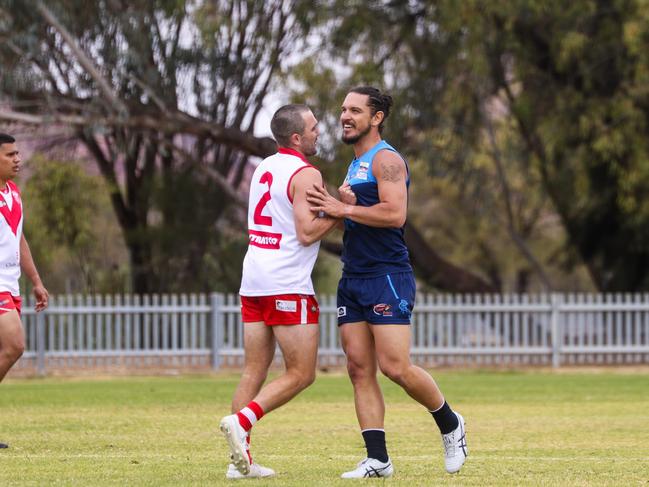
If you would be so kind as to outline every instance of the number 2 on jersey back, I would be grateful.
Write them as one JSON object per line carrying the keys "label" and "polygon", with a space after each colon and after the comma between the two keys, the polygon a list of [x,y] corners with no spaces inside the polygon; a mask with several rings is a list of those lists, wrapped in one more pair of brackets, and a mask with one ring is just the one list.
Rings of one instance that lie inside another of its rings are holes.
{"label": "number 2 on jersey back", "polygon": [[256,206],[254,211],[253,220],[255,224],[259,225],[268,226],[272,226],[272,216],[265,216],[261,214],[263,210],[266,205],[271,199],[270,189],[272,185],[273,179],[273,175],[269,172],[265,172],[261,177],[259,181],[262,184],[268,183],[268,189],[262,196]]}

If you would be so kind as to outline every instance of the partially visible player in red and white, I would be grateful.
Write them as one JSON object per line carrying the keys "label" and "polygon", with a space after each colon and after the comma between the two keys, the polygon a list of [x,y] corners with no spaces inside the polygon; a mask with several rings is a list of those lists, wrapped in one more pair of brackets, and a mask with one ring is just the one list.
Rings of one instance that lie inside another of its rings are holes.
{"label": "partially visible player in red and white", "polygon": [[[46,308],[48,303],[48,293],[42,283],[33,260],[27,241],[22,233],[23,219],[23,209],[19,190],[13,181],[20,169],[21,159],[15,140],[12,136],[0,132],[0,335],[0,382],[18,359],[22,356],[25,346],[25,339],[20,316],[21,308],[21,300],[18,281],[22,269],[33,284],[33,292],[36,299],[36,312]],[[8,448],[6,444],[0,442],[0,448]]]}
{"label": "partially visible player in red and white", "polygon": [[[244,327],[245,367],[232,402],[232,414],[223,418],[220,425],[230,448],[232,462],[226,474],[227,478],[264,477],[274,475],[274,471],[253,462],[249,452],[249,433],[253,425],[266,414],[287,402],[312,383],[315,377],[317,355],[319,310],[311,279],[311,274],[319,248],[319,241],[338,221],[312,212],[306,199],[306,190],[314,184],[323,185],[321,173],[307,161],[307,157],[315,155],[319,132],[317,119],[306,105],[291,104],[279,108],[271,120],[271,131],[279,146],[278,152],[262,161],[252,176],[248,211],[249,245],[244,261],[240,292]],[[277,343],[285,360],[285,372],[263,387]]]}

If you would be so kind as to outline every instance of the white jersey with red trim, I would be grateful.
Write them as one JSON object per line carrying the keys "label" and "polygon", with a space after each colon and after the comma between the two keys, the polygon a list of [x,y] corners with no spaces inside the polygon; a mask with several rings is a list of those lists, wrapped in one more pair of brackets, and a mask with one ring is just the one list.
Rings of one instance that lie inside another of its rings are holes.
{"label": "white jersey with red trim", "polygon": [[293,212],[293,203],[289,190],[292,178],[300,171],[311,166],[301,153],[290,149],[280,148],[278,153],[263,160],[253,173],[250,189],[248,216],[249,246],[243,264],[243,271],[240,292],[241,296],[267,296],[279,294],[314,294],[311,275],[319,249],[319,241],[306,247],[298,241]]}
{"label": "white jersey with red trim", "polygon": [[20,295],[18,282],[20,275],[20,242],[22,234],[23,218],[22,203],[18,187],[11,181],[7,181],[5,190],[0,191],[0,292],[9,292],[16,297]]}

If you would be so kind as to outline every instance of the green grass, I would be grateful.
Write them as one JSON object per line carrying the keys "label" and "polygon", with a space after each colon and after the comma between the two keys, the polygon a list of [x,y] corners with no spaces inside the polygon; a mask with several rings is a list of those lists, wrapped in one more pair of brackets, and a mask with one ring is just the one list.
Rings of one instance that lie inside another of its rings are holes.
{"label": "green grass", "polygon": [[[382,380],[387,406],[386,424],[388,447],[397,472],[389,482],[393,486],[457,485],[647,485],[649,477],[649,380],[645,372],[603,369],[595,372],[502,372],[446,371],[433,373],[452,405],[466,418],[470,456],[461,473],[453,477],[444,473],[440,440],[430,415],[392,384]],[[232,485],[223,478],[228,459],[225,443],[216,432],[218,419],[226,413],[238,376],[231,375],[141,378],[8,380],[0,386],[0,439],[10,443],[12,448],[0,452],[0,486],[38,486],[61,485],[98,486]],[[274,480],[243,481],[258,486],[322,486],[350,484],[337,478],[365,455],[353,408],[351,387],[345,375],[321,374],[314,385],[295,400],[264,418],[255,428],[252,453],[261,464],[274,468],[279,474]],[[364,481],[375,486],[381,480]]]}

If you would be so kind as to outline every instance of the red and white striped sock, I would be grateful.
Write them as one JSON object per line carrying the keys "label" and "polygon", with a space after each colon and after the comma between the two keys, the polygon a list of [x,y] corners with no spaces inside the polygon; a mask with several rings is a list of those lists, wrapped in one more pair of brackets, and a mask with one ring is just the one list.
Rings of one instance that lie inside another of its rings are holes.
{"label": "red and white striped sock", "polygon": [[253,401],[251,401],[247,406],[240,410],[237,414],[238,419],[239,423],[244,430],[248,432],[257,421],[263,417],[264,413],[260,405]]}

